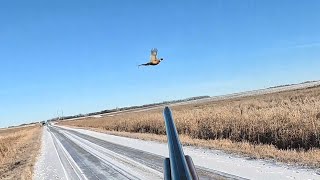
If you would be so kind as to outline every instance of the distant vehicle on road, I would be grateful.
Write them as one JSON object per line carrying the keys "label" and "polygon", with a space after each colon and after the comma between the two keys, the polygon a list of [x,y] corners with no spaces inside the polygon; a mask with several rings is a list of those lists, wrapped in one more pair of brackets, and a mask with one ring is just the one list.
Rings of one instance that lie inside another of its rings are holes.
{"label": "distant vehicle on road", "polygon": [[46,121],[42,121],[40,122],[41,126],[45,126],[47,124]]}

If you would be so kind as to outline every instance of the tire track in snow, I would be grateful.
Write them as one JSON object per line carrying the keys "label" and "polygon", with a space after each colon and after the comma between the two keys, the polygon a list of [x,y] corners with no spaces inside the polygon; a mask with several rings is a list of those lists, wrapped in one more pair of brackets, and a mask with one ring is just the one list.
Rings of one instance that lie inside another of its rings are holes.
{"label": "tire track in snow", "polygon": [[[116,144],[109,142],[90,136],[71,130],[63,129],[65,128],[53,127],[56,129],[62,132],[79,138],[90,142],[94,144],[98,145],[106,150],[111,151],[122,156],[128,157],[132,160],[149,167],[159,172],[163,173],[163,165],[164,157],[146,152],[117,144]],[[237,176],[235,176],[221,172],[209,170],[205,168],[203,168],[197,167],[197,171],[200,179],[244,179]]]}

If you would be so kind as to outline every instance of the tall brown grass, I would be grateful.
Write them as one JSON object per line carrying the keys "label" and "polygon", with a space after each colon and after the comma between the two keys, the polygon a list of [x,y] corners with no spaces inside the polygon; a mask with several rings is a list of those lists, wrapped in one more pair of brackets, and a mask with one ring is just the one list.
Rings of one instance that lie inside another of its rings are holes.
{"label": "tall brown grass", "polygon": [[40,145],[41,129],[39,126],[32,126],[28,127],[2,130],[0,132],[0,179],[32,179],[33,168]]}
{"label": "tall brown grass", "polygon": [[[311,88],[270,94],[225,100],[177,106],[173,106],[173,113],[177,128],[179,133],[187,136],[193,139],[210,140],[228,140],[234,143],[248,143],[251,145],[270,145],[281,150],[308,151],[318,150],[320,147],[320,87]],[[83,127],[95,128],[112,131],[120,131],[146,133],[165,135],[165,128],[162,113],[162,109],[148,111],[132,113],[121,114],[110,117],[106,116],[102,118],[90,118],[73,121],[66,121],[60,123],[62,124]]]}

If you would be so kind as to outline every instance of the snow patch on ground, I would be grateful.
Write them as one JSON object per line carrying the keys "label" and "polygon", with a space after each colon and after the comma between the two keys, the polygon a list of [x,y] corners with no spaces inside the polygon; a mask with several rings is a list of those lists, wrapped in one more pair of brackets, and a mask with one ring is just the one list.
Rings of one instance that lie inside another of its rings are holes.
{"label": "snow patch on ground", "polygon": [[[193,160],[195,165],[222,172],[250,179],[320,179],[320,175],[313,169],[304,169],[291,167],[281,164],[273,163],[261,160],[251,160],[247,158],[239,157],[232,155],[216,150],[205,149],[201,148],[189,147],[184,147],[184,151],[186,155],[190,155]],[[163,143],[155,142],[116,136],[82,129],[75,129],[64,127],[59,126],[59,127],[72,130],[104,140],[110,142],[141,150],[149,152],[155,154],[163,156],[168,157],[168,149],[167,144]]]}

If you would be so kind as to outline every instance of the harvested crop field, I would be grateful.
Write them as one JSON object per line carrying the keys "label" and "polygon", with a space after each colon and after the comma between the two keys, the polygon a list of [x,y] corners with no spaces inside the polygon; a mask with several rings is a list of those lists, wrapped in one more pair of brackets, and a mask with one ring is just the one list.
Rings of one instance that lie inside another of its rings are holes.
{"label": "harvested crop field", "polygon": [[38,152],[39,152],[41,135],[41,128],[38,124],[33,126],[24,127],[18,128],[6,129],[0,130],[0,179],[32,179],[33,168],[35,163]]}
{"label": "harvested crop field", "polygon": [[[244,154],[256,158],[274,159],[285,162],[315,167],[319,167],[320,159],[320,86],[316,87],[275,93],[263,95],[259,95],[209,102],[175,106],[172,107],[174,117],[179,133],[183,136],[182,141],[186,144],[190,144],[205,147],[214,148],[236,153]],[[165,135],[165,128],[162,113],[162,108],[148,111],[127,113],[110,116],[104,116],[100,118],[89,118],[78,120],[60,122],[60,124],[81,127],[89,128],[101,131],[118,131],[112,133],[141,138],[159,140],[165,140],[165,138],[158,138],[153,135]]]}

